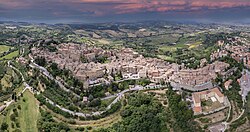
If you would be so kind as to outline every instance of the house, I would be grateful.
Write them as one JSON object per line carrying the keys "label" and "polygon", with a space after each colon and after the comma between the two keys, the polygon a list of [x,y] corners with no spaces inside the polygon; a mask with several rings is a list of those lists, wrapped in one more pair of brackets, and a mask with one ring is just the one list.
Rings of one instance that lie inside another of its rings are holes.
{"label": "house", "polygon": [[88,97],[83,97],[83,102],[86,103],[88,102]]}
{"label": "house", "polygon": [[230,86],[233,81],[231,79],[229,80],[224,83],[224,86],[227,91],[228,89],[229,91]]}
{"label": "house", "polygon": [[138,72],[138,76],[141,78],[146,78],[147,77],[147,73],[146,70],[143,69]]}
{"label": "house", "polygon": [[211,99],[213,103],[214,102],[217,101],[221,103],[221,104],[225,102],[225,97],[220,91],[218,88],[214,88],[212,89],[200,92],[196,92],[192,94],[192,97],[194,105],[193,108],[194,114],[200,114],[202,113],[202,109],[201,100],[206,100]]}
{"label": "house", "polygon": [[23,64],[23,65],[28,63],[27,59],[23,58],[24,57],[21,57],[17,58],[17,61],[22,64]]}

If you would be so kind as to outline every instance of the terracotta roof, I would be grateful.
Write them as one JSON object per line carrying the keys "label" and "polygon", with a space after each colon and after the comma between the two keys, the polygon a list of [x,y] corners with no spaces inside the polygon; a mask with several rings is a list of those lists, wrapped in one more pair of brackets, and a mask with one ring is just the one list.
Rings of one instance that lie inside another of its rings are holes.
{"label": "terracotta roof", "polygon": [[193,107],[193,111],[196,113],[198,113],[202,112],[202,110],[201,106],[197,107]]}
{"label": "terracotta roof", "polygon": [[200,103],[201,102],[200,99],[200,95],[198,94],[193,94],[193,98],[195,103]]}
{"label": "terracotta roof", "polygon": [[219,97],[224,97],[224,96],[220,91],[218,88],[213,88],[215,89],[211,89],[211,91],[215,92]]}
{"label": "terracotta roof", "polygon": [[232,82],[231,78],[230,80],[226,81],[224,84],[225,88],[228,90],[229,87]]}
{"label": "terracotta roof", "polygon": [[194,103],[200,103],[201,102],[200,97],[200,95],[203,95],[208,94],[212,92],[213,92],[219,96],[220,97],[224,97],[224,96],[220,91],[218,88],[214,88],[212,89],[200,92],[193,93],[192,96],[194,100],[193,99]]}
{"label": "terracotta roof", "polygon": [[198,94],[197,95],[207,94],[211,92],[215,92],[218,96],[224,96],[220,91],[218,88],[214,88],[209,90],[198,92],[192,94],[194,95]]}

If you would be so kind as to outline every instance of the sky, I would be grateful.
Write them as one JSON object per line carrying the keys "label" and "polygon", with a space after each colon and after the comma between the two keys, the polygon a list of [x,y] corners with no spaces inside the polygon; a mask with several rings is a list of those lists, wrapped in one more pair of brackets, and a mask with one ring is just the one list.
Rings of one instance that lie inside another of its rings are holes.
{"label": "sky", "polygon": [[245,22],[250,23],[250,0],[0,0],[0,21],[23,21],[32,22],[55,23],[85,23],[108,22],[130,22],[152,20],[186,21],[211,22],[222,22],[226,23],[235,22]]}

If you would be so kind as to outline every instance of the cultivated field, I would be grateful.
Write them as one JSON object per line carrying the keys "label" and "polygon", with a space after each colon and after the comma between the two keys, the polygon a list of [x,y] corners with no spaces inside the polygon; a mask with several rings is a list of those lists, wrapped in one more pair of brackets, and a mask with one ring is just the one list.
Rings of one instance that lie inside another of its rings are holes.
{"label": "cultivated field", "polygon": [[12,47],[4,45],[0,45],[0,53],[2,53],[7,51]]}
{"label": "cultivated field", "polygon": [[19,51],[15,51],[7,55],[2,57],[1,59],[0,57],[0,60],[4,60],[5,59],[6,60],[13,59],[13,58],[18,56],[19,55]]}
{"label": "cultivated field", "polygon": [[[37,121],[40,115],[39,111],[39,107],[34,96],[28,91],[25,91],[22,97],[15,103],[8,107],[2,115],[0,115],[0,123],[5,122],[8,124],[8,130],[11,132],[16,130],[20,130],[23,132],[37,132]],[[15,118],[13,118],[13,115],[15,115]]]}
{"label": "cultivated field", "polygon": [[28,91],[26,91],[20,101],[21,109],[20,116],[20,120],[21,130],[27,132],[37,132],[37,121],[40,115],[39,111],[39,107],[34,96]]}

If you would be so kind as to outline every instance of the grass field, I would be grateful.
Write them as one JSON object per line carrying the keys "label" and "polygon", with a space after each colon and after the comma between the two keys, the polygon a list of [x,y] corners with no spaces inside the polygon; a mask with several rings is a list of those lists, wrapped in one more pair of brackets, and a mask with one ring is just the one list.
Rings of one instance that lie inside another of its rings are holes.
{"label": "grass field", "polygon": [[23,96],[23,97],[20,101],[21,109],[20,116],[20,120],[21,130],[25,132],[37,132],[37,121],[40,115],[39,111],[39,107],[34,96],[28,91],[26,91]]}
{"label": "grass field", "polygon": [[2,53],[7,51],[12,47],[4,45],[0,45],[0,53]]}
{"label": "grass field", "polygon": [[13,110],[15,107],[15,105],[11,105],[9,108],[7,115],[5,119],[5,120],[9,126],[8,129],[9,131],[13,131],[16,129],[11,127],[12,122],[10,118],[11,114],[13,114]]}
{"label": "grass field", "polygon": [[203,43],[201,42],[196,42],[194,43],[189,45],[189,49],[196,48]]}
{"label": "grass field", "polygon": [[[37,121],[40,116],[39,109],[39,107],[34,96],[28,91],[24,92],[23,97],[22,98],[16,102],[8,107],[4,112],[5,114],[6,112],[6,116],[2,115],[0,115],[0,123],[6,122],[8,125],[8,131],[12,132],[13,131],[17,129],[21,130],[23,132],[36,132],[38,131],[37,126]],[[15,109],[17,109],[18,113],[18,115],[14,121],[11,120],[11,116],[14,112],[12,111]],[[20,104],[21,109],[18,109],[18,107]],[[17,124],[19,124],[19,128],[18,126]]]}
{"label": "grass field", "polygon": [[0,60],[4,60],[4,59],[8,60],[18,56],[19,55],[19,51],[15,51],[7,55],[2,57],[1,59],[0,57]]}
{"label": "grass field", "polygon": [[177,47],[173,46],[162,46],[158,49],[161,50],[164,52],[167,51],[173,52],[177,50]]}
{"label": "grass field", "polygon": [[174,61],[174,58],[173,58],[169,56],[161,55],[157,55],[159,58],[167,61]]}
{"label": "grass field", "polygon": [[12,85],[11,76],[12,78],[12,73],[13,71],[9,68],[7,68],[7,72],[6,73],[3,77],[1,80],[0,78],[0,82],[3,87],[11,87]]}

